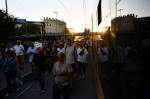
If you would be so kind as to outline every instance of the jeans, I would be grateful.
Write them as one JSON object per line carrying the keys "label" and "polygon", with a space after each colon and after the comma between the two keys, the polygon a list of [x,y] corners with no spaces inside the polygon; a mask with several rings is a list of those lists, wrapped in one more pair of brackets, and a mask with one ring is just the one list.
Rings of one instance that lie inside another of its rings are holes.
{"label": "jeans", "polygon": [[76,73],[76,64],[74,63],[72,65],[71,63],[72,70],[73,68],[73,73]]}
{"label": "jeans", "polygon": [[6,80],[7,84],[7,90],[9,94],[11,91],[11,80],[13,80],[14,81],[17,76],[17,71],[12,71],[9,73],[5,73]]}
{"label": "jeans", "polygon": [[44,70],[41,70],[37,71],[38,82],[41,89],[44,90],[44,84],[45,86],[44,82],[45,83],[44,79],[45,71]]}
{"label": "jeans", "polygon": [[86,72],[86,63],[84,63],[78,62],[79,70],[79,75],[87,73]]}
{"label": "jeans", "polygon": [[53,86],[53,99],[61,99],[60,96],[61,98],[61,94],[63,94],[63,99],[70,99],[70,91],[69,93],[70,89],[69,85],[63,86],[62,89],[58,88],[58,85],[55,83]]}

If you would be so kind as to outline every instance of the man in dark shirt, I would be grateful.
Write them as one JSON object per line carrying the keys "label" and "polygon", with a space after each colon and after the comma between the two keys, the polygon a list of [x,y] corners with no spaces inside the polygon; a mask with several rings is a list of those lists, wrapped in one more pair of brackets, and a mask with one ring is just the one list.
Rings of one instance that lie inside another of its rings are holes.
{"label": "man in dark shirt", "polygon": [[58,61],[57,57],[58,51],[57,50],[58,46],[57,45],[53,45],[52,50],[50,54],[51,54],[51,59],[50,57],[51,65],[50,69],[52,72],[53,67],[56,61],[57,62]]}
{"label": "man in dark shirt", "polygon": [[44,55],[43,53],[42,55],[42,49],[43,48],[39,47],[37,49],[37,54],[34,55],[32,62],[32,64],[35,69],[37,73],[38,80],[40,87],[39,91],[42,91],[42,93],[45,93],[44,84],[45,86],[44,81],[45,67],[45,63],[46,59]]}
{"label": "man in dark shirt", "polygon": [[44,54],[46,58],[46,66],[48,70],[48,74],[49,73],[51,72],[50,65],[51,52],[51,50],[49,46],[46,46],[46,51],[45,49]]}

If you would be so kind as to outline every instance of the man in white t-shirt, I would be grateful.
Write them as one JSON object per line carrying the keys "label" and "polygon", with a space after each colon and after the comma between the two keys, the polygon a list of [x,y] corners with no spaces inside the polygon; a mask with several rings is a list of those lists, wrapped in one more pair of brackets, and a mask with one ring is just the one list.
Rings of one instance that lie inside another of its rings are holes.
{"label": "man in white t-shirt", "polygon": [[29,63],[32,63],[32,61],[34,54],[38,53],[37,52],[37,48],[38,47],[34,46],[34,42],[30,42],[30,46],[27,51],[27,53],[29,56]]}
{"label": "man in white t-shirt", "polygon": [[27,51],[27,55],[29,55],[29,63],[30,63],[33,75],[33,78],[36,79],[36,73],[32,65],[32,62],[34,54],[38,53],[37,52],[37,48],[38,47],[34,46],[34,42],[30,42],[30,46]]}
{"label": "man in white t-shirt", "polygon": [[106,47],[106,43],[103,41],[102,40],[100,47],[98,49],[98,55],[99,69],[99,74],[100,72],[99,76],[103,78],[107,78],[106,79],[108,78],[109,68],[108,61],[108,57],[109,53],[107,48]]}
{"label": "man in white t-shirt", "polygon": [[22,45],[20,40],[17,40],[17,44],[15,45],[13,49],[15,53],[16,57],[18,57],[20,66],[23,71],[24,56],[24,50],[25,50],[23,45]]}
{"label": "man in white t-shirt", "polygon": [[66,63],[70,64],[73,70],[73,72],[74,76],[72,75],[70,79],[71,84],[70,87],[72,92],[72,88],[73,80],[75,75],[76,77],[76,73],[77,59],[77,55],[76,48],[72,43],[71,39],[67,38],[69,39],[66,39],[66,43],[65,52],[66,60],[65,58]]}
{"label": "man in white t-shirt", "polygon": [[87,50],[84,46],[84,44],[85,43],[81,42],[80,47],[77,51],[77,54],[78,58],[77,56],[78,66],[78,70],[79,76],[78,80],[80,80],[82,76],[82,80],[83,79],[85,79],[86,67],[87,59],[88,55],[88,51]]}
{"label": "man in white t-shirt", "polygon": [[76,59],[77,61],[76,57],[77,59],[77,54],[76,47],[72,44],[71,39],[66,39],[66,45],[68,46],[65,47],[66,61],[66,62],[72,66],[74,74],[76,71],[76,66],[77,62]]}

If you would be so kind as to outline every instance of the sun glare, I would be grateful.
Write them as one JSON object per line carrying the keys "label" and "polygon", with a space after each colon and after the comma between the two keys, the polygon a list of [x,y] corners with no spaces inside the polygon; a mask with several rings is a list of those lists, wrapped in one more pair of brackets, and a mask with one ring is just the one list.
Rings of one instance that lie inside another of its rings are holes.
{"label": "sun glare", "polygon": [[67,28],[73,28],[74,29],[74,33],[80,32],[84,32],[84,28],[79,25],[73,24],[67,24]]}

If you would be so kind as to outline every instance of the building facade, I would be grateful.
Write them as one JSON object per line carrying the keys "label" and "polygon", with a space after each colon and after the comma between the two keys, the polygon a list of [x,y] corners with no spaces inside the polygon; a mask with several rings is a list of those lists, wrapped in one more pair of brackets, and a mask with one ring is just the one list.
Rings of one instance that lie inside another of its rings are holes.
{"label": "building facade", "polygon": [[136,18],[138,17],[133,15],[135,14],[130,14],[130,15],[118,17],[113,19],[111,22],[111,32],[117,35],[126,37],[130,38],[134,38],[133,37],[142,39],[150,37],[149,34],[150,36],[150,17],[146,17]]}
{"label": "building facade", "polygon": [[121,16],[113,19],[111,22],[111,32],[114,33],[134,33],[135,31],[135,26],[134,21],[136,18],[134,15],[133,13],[133,15],[132,14],[125,16]]}
{"label": "building facade", "polygon": [[57,19],[58,20],[51,18],[45,18],[45,16],[43,21],[45,24],[45,33],[65,33],[66,23],[63,21],[61,21]]}

